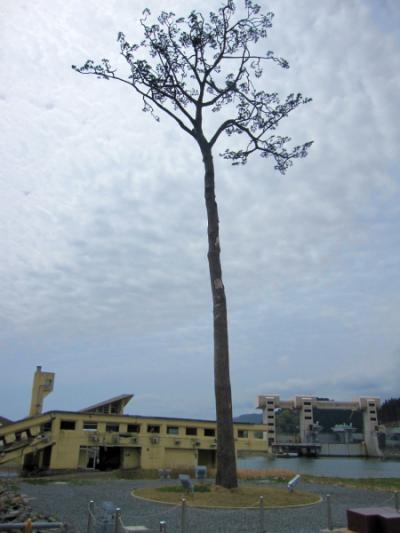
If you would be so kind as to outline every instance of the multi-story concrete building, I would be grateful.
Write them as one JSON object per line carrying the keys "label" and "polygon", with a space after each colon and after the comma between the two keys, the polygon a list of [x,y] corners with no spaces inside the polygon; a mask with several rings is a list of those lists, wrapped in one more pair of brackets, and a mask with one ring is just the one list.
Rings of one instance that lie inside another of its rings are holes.
{"label": "multi-story concrete building", "polygon": [[[382,452],[379,446],[378,435],[382,428],[378,423],[378,410],[380,406],[380,399],[375,397],[362,397],[357,400],[347,401],[321,400],[314,396],[297,396],[292,400],[281,400],[279,396],[271,394],[258,397],[258,407],[263,413],[263,421],[266,426],[267,444],[268,451],[275,453],[284,452],[293,452],[305,455],[351,455],[377,457],[382,457]],[[314,420],[314,408],[323,409],[347,409],[352,411],[361,410],[363,418],[363,441],[359,443],[346,442],[339,444],[325,445],[319,442],[319,435],[320,429],[319,423]],[[287,409],[296,410],[299,415],[299,437],[296,443],[291,442],[279,441],[277,437],[276,414],[279,409]]]}
{"label": "multi-story concrete building", "polygon": [[[215,466],[217,438],[215,421],[178,418],[134,416],[124,414],[124,408],[133,395],[122,395],[75,412],[63,411],[42,412],[43,398],[53,389],[54,373],[44,372],[38,366],[34,378],[30,416],[21,420],[0,426],[0,464],[13,464],[26,469],[39,468],[55,470],[86,469],[136,468],[151,469],[167,468],[188,469],[198,465]],[[266,452],[266,444],[263,431],[265,427],[261,424],[234,423],[236,451]]]}

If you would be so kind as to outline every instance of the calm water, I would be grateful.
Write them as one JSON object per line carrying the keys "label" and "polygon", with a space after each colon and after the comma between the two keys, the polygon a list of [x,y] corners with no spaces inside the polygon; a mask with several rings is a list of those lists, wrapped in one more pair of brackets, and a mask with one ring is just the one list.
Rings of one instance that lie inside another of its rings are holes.
{"label": "calm water", "polygon": [[[298,457],[292,458],[274,458],[266,456],[251,456],[238,458],[238,468],[246,468],[260,470],[281,469],[290,470],[297,473],[325,476],[356,478],[371,478],[400,477],[400,460],[383,460],[376,459],[327,457],[311,458]],[[0,478],[5,477],[14,477],[18,474],[11,469],[9,470],[0,470]]]}
{"label": "calm water", "polygon": [[238,459],[238,468],[248,468],[260,470],[277,469],[286,469],[298,473],[339,477],[367,478],[392,477],[400,477],[400,461],[392,460],[382,460],[378,459],[326,457],[312,458],[299,457],[291,458],[274,458],[266,456],[250,456]]}

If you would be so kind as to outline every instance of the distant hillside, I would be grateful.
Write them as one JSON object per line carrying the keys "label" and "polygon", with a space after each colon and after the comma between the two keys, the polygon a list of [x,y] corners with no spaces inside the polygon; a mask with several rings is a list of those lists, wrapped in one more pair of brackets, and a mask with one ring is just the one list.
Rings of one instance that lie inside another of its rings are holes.
{"label": "distant hillside", "polygon": [[234,418],[234,421],[237,422],[247,423],[260,424],[262,423],[262,414],[254,413],[249,413],[247,414],[243,414]]}
{"label": "distant hillside", "polygon": [[390,400],[385,400],[378,411],[378,417],[379,421],[383,424],[387,423],[388,424],[393,424],[400,423],[400,398],[391,398]]}

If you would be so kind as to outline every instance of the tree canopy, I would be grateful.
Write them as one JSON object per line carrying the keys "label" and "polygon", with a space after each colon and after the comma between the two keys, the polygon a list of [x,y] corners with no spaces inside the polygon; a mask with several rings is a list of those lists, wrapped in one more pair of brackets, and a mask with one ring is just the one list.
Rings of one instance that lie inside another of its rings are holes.
{"label": "tree canopy", "polygon": [[274,159],[276,169],[284,173],[296,158],[306,157],[312,141],[289,148],[290,137],[277,135],[275,131],[283,118],[300,105],[311,101],[298,93],[290,93],[282,102],[277,92],[269,92],[260,88],[257,80],[262,77],[265,61],[270,61],[285,69],[289,68],[288,61],[269,50],[263,54],[259,53],[258,41],[266,37],[268,31],[272,26],[273,13],[262,14],[260,6],[249,0],[245,0],[243,16],[235,16],[237,10],[234,2],[229,0],[215,12],[210,12],[208,18],[198,11],[192,11],[188,17],[177,17],[173,12],[162,12],[154,24],[149,21],[151,13],[145,8],[141,22],[145,38],[139,43],[130,43],[123,32],[119,32],[117,39],[121,53],[129,66],[130,75],[122,77],[107,58],[97,63],[90,59],[81,67],[72,67],[83,74],[93,74],[105,80],[117,80],[130,85],[139,93],[143,100],[143,110],[152,114],[155,119],[159,120],[158,110],[163,111],[179,124],[183,130],[198,141],[206,139],[203,124],[204,114],[208,109],[217,113],[224,109],[226,115],[208,137],[208,143],[212,148],[222,134],[243,136],[242,146],[238,148],[228,148],[220,155],[236,164],[245,164],[250,155],[256,152],[262,157]]}

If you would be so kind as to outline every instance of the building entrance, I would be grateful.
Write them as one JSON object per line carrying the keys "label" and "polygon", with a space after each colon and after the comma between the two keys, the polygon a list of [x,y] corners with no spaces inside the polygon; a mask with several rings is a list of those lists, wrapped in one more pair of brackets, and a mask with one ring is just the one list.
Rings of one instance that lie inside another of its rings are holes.
{"label": "building entrance", "polygon": [[209,468],[215,468],[216,464],[216,451],[214,450],[204,450],[200,449],[199,451],[198,449],[198,465],[201,466],[205,466]]}
{"label": "building entrance", "polygon": [[97,464],[95,469],[102,470],[113,470],[121,468],[121,447],[99,447],[99,455]]}

